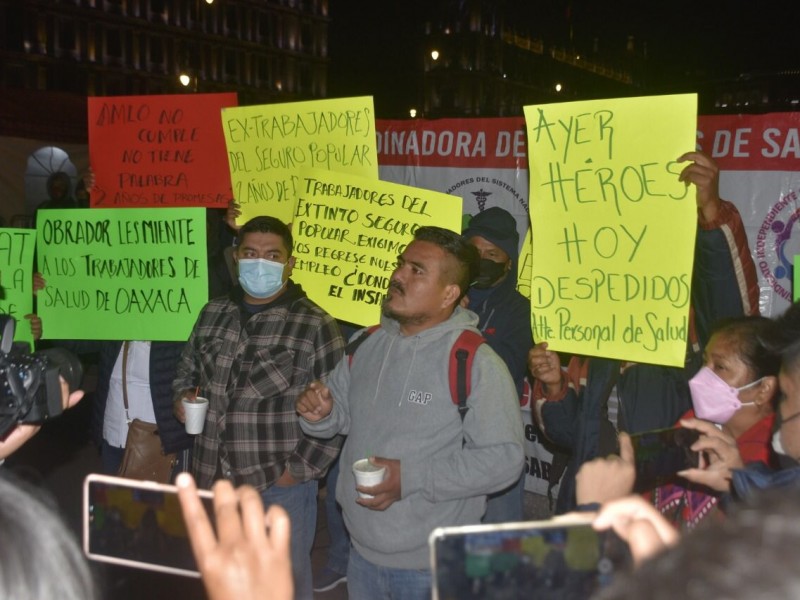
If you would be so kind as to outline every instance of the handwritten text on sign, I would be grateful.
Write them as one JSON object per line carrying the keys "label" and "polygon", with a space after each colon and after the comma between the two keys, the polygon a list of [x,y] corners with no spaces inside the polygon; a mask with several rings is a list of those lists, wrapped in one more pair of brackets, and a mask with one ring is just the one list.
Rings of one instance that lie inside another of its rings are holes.
{"label": "handwritten text on sign", "polygon": [[237,223],[242,224],[254,216],[267,214],[287,222],[291,222],[299,191],[299,171],[304,168],[331,170],[374,179],[378,178],[377,148],[372,97],[352,98],[240,107],[223,110],[222,119],[234,196],[242,211]]}
{"label": "handwritten text on sign", "polygon": [[225,162],[225,146],[219,119],[221,108],[237,105],[236,93],[217,94],[129,96],[88,98],[89,118],[90,161],[96,176],[96,184],[89,196],[93,207],[131,207],[196,206],[226,207],[232,196],[229,177]]}
{"label": "handwritten text on sign", "polygon": [[43,322],[44,337],[58,339],[104,339],[181,341],[187,339],[201,308],[206,303],[208,274],[206,248],[205,209],[201,208],[164,209],[101,209],[40,211],[37,221],[38,268],[48,284],[38,295],[38,312]]}
{"label": "handwritten text on sign", "polygon": [[695,191],[677,180],[685,165],[675,162],[680,155],[694,148],[696,127],[696,95],[681,95],[581,102],[524,107],[530,152],[531,214],[534,247],[531,292],[533,330],[536,341],[547,341],[554,350],[676,366],[684,364],[696,222]]}
{"label": "handwritten text on sign", "polygon": [[15,341],[33,342],[30,325],[23,317],[33,312],[32,276],[35,241],[35,231],[26,229],[0,228],[0,314],[11,316],[16,320]]}
{"label": "handwritten text on sign", "polygon": [[415,230],[421,225],[436,225],[454,231],[460,231],[462,204],[461,198],[427,190],[321,170],[306,170],[301,172],[299,197],[292,229],[295,241],[295,266],[292,279],[300,283],[314,301],[336,318],[360,325],[370,325],[378,322],[383,299],[398,256],[412,240]]}

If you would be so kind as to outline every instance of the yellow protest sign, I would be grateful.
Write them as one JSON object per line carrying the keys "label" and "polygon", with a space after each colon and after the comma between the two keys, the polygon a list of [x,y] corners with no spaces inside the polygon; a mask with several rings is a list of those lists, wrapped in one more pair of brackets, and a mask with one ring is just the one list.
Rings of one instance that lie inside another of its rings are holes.
{"label": "yellow protest sign", "polygon": [[695,147],[697,98],[694,94],[681,95],[577,102],[524,107],[529,150],[530,198],[534,258],[531,280],[532,325],[536,342],[547,341],[553,350],[682,367],[686,349],[694,243],[697,225],[695,189],[677,180],[685,165],[675,160]]}
{"label": "yellow protest sign", "polygon": [[530,293],[532,270],[532,259],[533,243],[532,239],[531,228],[528,227],[520,252],[517,268],[517,291],[521,293],[526,298],[530,299]]}
{"label": "yellow protest sign", "polygon": [[435,225],[460,233],[462,214],[462,198],[428,190],[323,170],[303,170],[300,175],[297,209],[293,219],[294,254],[296,261],[292,278],[303,286],[309,297],[335,318],[361,325],[369,325],[379,322],[380,309],[397,257],[411,241],[417,228],[424,225]]}
{"label": "yellow protest sign", "polygon": [[269,215],[288,223],[292,218],[298,193],[299,171],[304,168],[331,170],[378,179],[377,145],[372,97],[349,98],[226,108],[221,111],[234,197],[242,212],[237,222],[241,225],[254,216]]}

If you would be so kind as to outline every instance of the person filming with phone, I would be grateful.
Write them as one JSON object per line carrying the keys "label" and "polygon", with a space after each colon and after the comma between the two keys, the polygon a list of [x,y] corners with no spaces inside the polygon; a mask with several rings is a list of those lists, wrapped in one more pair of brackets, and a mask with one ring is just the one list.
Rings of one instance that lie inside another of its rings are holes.
{"label": "person filming with phone", "polygon": [[[679,425],[691,419],[695,422],[701,419],[709,426],[734,440],[743,461],[771,464],[774,459],[769,446],[774,420],[773,402],[778,388],[779,356],[767,348],[761,341],[771,325],[769,319],[762,317],[741,317],[716,324],[704,354],[704,366],[689,382],[693,406],[682,418]],[[584,465],[577,475],[578,503],[603,502],[624,496],[633,490],[636,458],[628,435],[621,434],[620,439],[620,457],[594,460]],[[692,529],[703,519],[718,512],[719,496],[704,486],[693,484],[685,479],[676,478],[674,482],[661,485],[647,495],[663,515],[680,529]]]}

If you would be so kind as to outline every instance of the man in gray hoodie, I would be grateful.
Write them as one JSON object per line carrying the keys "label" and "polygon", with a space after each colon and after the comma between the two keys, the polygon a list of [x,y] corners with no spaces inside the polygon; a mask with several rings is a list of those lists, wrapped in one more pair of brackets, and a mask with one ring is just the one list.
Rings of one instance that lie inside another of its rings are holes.
{"label": "man in gray hoodie", "polygon": [[[342,433],[348,436],[341,454],[342,467],[336,491],[353,544],[347,574],[350,599],[430,598],[431,585],[427,539],[434,527],[479,523],[486,505],[486,495],[511,485],[518,477],[524,461],[523,436],[515,387],[505,364],[487,344],[480,345],[474,354],[466,414],[462,420],[451,396],[448,379],[451,347],[464,329],[476,331],[478,317],[458,304],[477,273],[477,250],[456,233],[435,227],[421,227],[399,257],[387,291],[380,328],[367,337],[351,357],[345,357],[330,374],[327,384],[313,382],[296,403],[302,429],[309,435],[326,438]],[[382,483],[357,489],[374,497],[359,498],[351,465],[364,456],[387,470]]]}

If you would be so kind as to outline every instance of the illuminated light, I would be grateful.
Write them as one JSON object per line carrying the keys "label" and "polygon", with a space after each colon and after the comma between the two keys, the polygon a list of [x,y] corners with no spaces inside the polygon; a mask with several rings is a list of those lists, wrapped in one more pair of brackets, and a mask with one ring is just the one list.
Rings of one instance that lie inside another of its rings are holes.
{"label": "illuminated light", "polygon": [[555,86],[555,91],[558,92],[562,91],[562,85],[559,83],[558,82]]}
{"label": "illuminated light", "polygon": [[431,57],[433,61],[437,61],[440,55],[440,54],[437,50],[433,50],[432,52],[431,50]]}
{"label": "illuminated light", "polygon": [[409,114],[411,118],[416,118],[417,114],[417,110],[415,108],[411,108],[409,111]]}
{"label": "illuminated light", "polygon": [[188,87],[191,82],[191,78],[188,74],[184,73],[179,74],[179,79],[180,83],[185,87]]}
{"label": "illuminated light", "polygon": [[205,0],[207,4],[211,5],[212,3],[213,5],[214,0]]}

